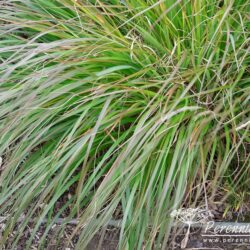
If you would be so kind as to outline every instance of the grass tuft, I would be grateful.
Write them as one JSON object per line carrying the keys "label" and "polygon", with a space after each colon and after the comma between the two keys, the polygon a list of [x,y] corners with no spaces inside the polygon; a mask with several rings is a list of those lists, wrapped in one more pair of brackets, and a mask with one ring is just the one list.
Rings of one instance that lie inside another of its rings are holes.
{"label": "grass tuft", "polygon": [[[249,199],[250,162],[249,157],[249,62],[249,1],[241,0],[208,1],[174,0],[165,1],[123,0],[98,1],[68,0],[5,0],[0,3],[0,154],[1,158],[0,197],[0,214],[7,218],[1,244],[13,249],[17,246],[26,228],[32,225],[32,232],[25,246],[28,250],[40,226],[45,222],[45,231],[39,245],[44,248],[46,239],[57,218],[65,218],[58,231],[58,236],[65,228],[67,221],[76,218],[80,221],[73,233],[81,233],[75,249],[85,249],[95,234],[112,220],[121,219],[119,249],[165,249],[168,244],[172,221],[170,214],[173,209],[181,207],[193,207],[205,204],[209,209],[222,200],[229,209],[241,210]],[[10,244],[8,239],[19,222],[18,232]]]}

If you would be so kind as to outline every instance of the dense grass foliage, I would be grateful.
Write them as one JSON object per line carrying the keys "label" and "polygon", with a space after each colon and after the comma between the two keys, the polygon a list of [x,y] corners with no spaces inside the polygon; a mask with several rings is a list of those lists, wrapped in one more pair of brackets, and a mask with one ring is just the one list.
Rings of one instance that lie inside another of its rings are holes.
{"label": "dense grass foliage", "polygon": [[[0,244],[5,244],[19,221],[18,233],[9,247],[14,248],[18,243],[27,225],[32,226],[32,234],[26,244],[28,249],[40,225],[46,220],[46,229],[41,240],[41,249],[56,219],[60,217],[66,218],[57,235],[62,233],[67,221],[73,218],[81,220],[74,233],[80,233],[77,249],[84,249],[93,236],[111,220],[121,219],[119,249],[150,249],[154,247],[163,249],[167,246],[172,220],[169,215],[174,208],[205,205],[211,208],[220,200],[233,209],[241,209],[249,195],[249,92],[249,0],[167,0],[110,0],[106,1],[62,0],[6,0],[0,2],[0,75],[0,155],[2,159],[0,186],[0,214],[7,218],[5,231]],[[63,205],[58,209],[56,205],[61,200]]]}

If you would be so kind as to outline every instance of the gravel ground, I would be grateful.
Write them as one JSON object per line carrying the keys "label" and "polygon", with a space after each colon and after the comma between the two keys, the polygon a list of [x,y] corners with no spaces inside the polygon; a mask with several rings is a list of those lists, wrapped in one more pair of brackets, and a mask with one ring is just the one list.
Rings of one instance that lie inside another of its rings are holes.
{"label": "gravel ground", "polygon": [[[189,238],[187,245],[185,249],[208,249],[243,250],[250,250],[250,237],[244,237],[248,239],[248,243],[243,244],[234,242],[223,242],[223,240],[232,241],[233,238],[237,240],[237,237],[207,237],[201,236],[201,231],[196,229],[192,229],[190,233]],[[59,228],[59,225],[54,225],[53,229],[49,233],[45,243],[45,249],[50,250],[74,250],[78,238],[77,234],[71,241],[69,235],[71,234],[75,227],[74,225],[69,225],[65,228],[64,232],[59,239],[54,237],[53,237]],[[108,227],[106,231],[100,232],[94,236],[93,240],[89,244],[86,250],[93,250],[97,249],[104,250],[114,250],[118,249],[119,229],[112,227]],[[171,237],[171,241],[167,249],[177,250],[181,249],[181,242],[184,237],[186,228],[178,235],[179,236],[174,237],[175,233]],[[23,250],[31,232],[31,228],[27,228],[24,233],[20,241],[16,250]],[[35,237],[33,241],[31,250],[35,250],[38,249],[38,245],[45,229],[45,227],[41,226]],[[15,231],[9,238],[9,244],[4,246],[3,250],[7,250],[11,248],[12,243],[15,238],[15,234],[18,230],[18,225]],[[215,239],[219,238],[220,242],[215,243],[210,241]],[[0,224],[1,229],[4,225]]]}

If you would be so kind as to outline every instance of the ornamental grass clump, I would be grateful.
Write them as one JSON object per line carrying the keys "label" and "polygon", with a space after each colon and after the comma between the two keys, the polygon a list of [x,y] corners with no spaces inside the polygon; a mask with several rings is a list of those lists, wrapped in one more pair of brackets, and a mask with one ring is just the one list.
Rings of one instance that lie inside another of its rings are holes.
{"label": "ornamental grass clump", "polygon": [[[113,221],[120,220],[119,249],[138,249],[167,248],[173,220],[170,216],[172,210],[182,207],[193,207],[205,204],[209,210],[218,200],[230,205],[227,201],[236,194],[242,197],[231,207],[236,210],[244,206],[249,196],[249,92],[249,0],[199,0],[162,0],[158,1],[132,0],[93,1],[75,0],[5,0],[0,2],[0,155],[2,160],[0,183],[0,215],[5,218],[1,244],[13,249],[19,244],[27,227],[32,228],[24,246],[29,250],[33,239],[42,225],[44,229],[39,242],[41,248],[46,247],[46,239],[58,218],[64,218],[55,236],[63,234],[68,221],[77,218],[77,224],[71,236],[78,234],[76,249],[85,249],[96,233]],[[19,230],[10,238],[17,225]]]}

